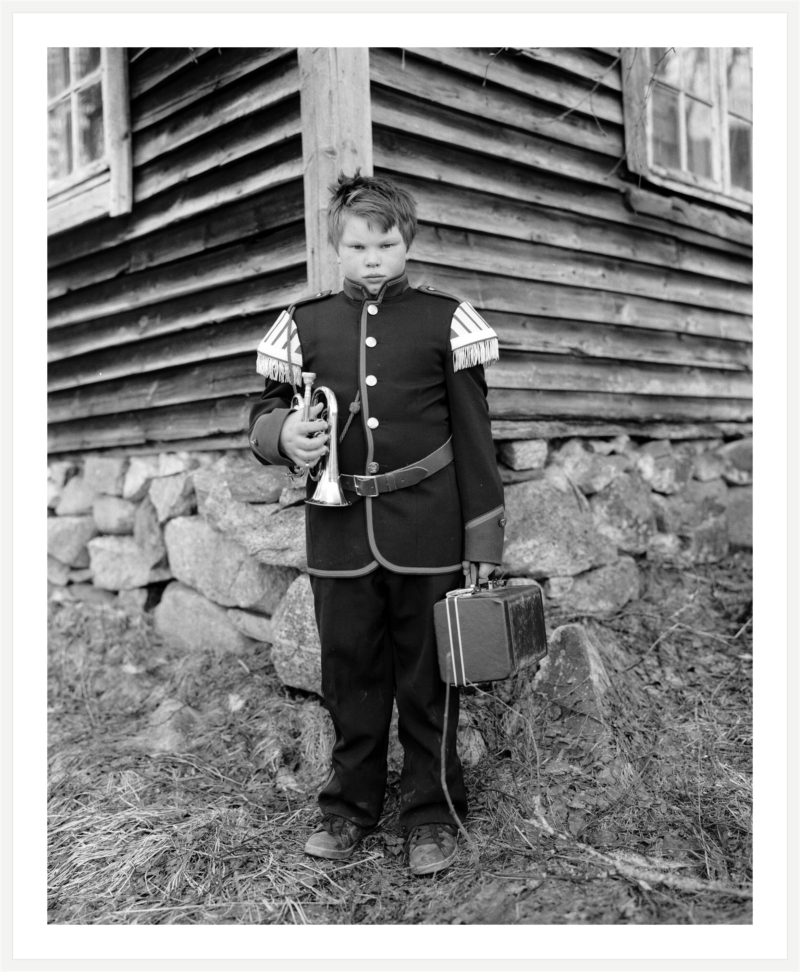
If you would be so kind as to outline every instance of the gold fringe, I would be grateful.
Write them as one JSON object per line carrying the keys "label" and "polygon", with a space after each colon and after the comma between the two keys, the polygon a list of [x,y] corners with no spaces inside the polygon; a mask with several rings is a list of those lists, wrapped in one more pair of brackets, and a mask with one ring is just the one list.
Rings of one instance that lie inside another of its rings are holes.
{"label": "gold fringe", "polygon": [[287,360],[282,361],[258,351],[256,369],[259,374],[266,378],[281,382],[290,382],[298,387],[302,382],[300,366],[292,365],[290,370]]}
{"label": "gold fringe", "polygon": [[487,339],[469,344],[457,349],[453,352],[454,366],[455,371],[481,364],[487,367],[499,359],[499,347],[497,337]]}

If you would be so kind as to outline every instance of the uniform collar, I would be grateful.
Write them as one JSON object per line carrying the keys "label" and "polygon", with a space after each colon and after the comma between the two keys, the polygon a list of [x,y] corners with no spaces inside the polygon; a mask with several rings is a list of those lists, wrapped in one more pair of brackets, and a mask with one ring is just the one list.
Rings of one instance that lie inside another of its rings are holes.
{"label": "uniform collar", "polygon": [[369,300],[379,304],[385,299],[399,296],[410,287],[405,271],[403,274],[386,282],[376,296],[370,295],[368,291],[360,285],[351,281],[346,277],[343,281],[343,291],[347,297],[357,300]]}

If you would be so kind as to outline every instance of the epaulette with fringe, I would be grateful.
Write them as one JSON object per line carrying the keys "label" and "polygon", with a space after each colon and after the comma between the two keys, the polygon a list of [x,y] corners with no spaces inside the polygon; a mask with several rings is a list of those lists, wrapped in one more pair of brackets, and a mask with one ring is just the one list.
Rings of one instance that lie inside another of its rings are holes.
{"label": "epaulette with fringe", "polygon": [[300,300],[281,313],[257,347],[257,372],[264,377],[298,386],[302,383],[301,374],[303,366],[302,351],[296,325],[293,319],[295,308],[303,304],[327,297],[332,292],[328,290]]}
{"label": "epaulette with fringe", "polygon": [[487,367],[499,359],[499,345],[497,335],[491,327],[468,302],[428,286],[424,288],[420,288],[423,292],[457,301],[458,305],[451,320],[450,341],[455,371],[481,364]]}

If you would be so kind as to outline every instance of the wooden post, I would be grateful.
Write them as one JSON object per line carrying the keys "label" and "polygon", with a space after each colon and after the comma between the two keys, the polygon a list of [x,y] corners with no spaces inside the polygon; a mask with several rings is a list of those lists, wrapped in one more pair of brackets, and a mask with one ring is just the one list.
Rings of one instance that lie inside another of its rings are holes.
{"label": "wooden post", "polygon": [[109,159],[110,185],[109,214],[113,217],[131,212],[133,199],[132,180],[132,161],[130,111],[130,100],[128,92],[128,64],[126,48],[106,48],[104,67],[105,73],[103,95],[107,105],[104,115],[107,124],[106,141]]}
{"label": "wooden post", "polygon": [[351,175],[359,166],[363,175],[372,174],[373,167],[368,48],[300,48],[298,52],[301,86],[301,111],[307,268],[309,288],[314,291],[340,288],[340,272],[335,253],[327,241],[326,212],[330,196],[328,188],[341,171]]}

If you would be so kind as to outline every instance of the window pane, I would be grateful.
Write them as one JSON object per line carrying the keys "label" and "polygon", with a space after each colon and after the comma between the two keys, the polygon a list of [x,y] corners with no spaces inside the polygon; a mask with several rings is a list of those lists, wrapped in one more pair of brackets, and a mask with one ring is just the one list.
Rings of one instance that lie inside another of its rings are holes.
{"label": "window pane", "polygon": [[81,79],[99,67],[100,63],[101,48],[74,48],[74,61],[76,76],[77,79]]}
{"label": "window pane", "polygon": [[48,98],[52,99],[65,90],[69,85],[70,81],[69,58],[69,48],[48,48],[47,60],[48,72]]}
{"label": "window pane", "polygon": [[752,192],[752,126],[747,122],[742,121],[734,117],[728,116],[731,175],[732,185]]}
{"label": "window pane", "polygon": [[61,178],[69,174],[73,169],[71,116],[69,101],[64,101],[48,112],[48,178],[52,180]]}
{"label": "window pane", "polygon": [[676,93],[656,83],[652,90],[653,161],[665,167],[680,170],[680,149],[678,97]]}
{"label": "window pane", "polygon": [[656,78],[676,87],[680,87],[680,58],[675,48],[650,48],[651,58],[651,67]]}
{"label": "window pane", "polygon": [[712,108],[691,98],[687,98],[687,164],[689,171],[710,179],[714,177],[712,151]]}
{"label": "window pane", "polygon": [[751,48],[735,48],[726,50],[726,55],[728,98],[728,110],[752,121],[752,75]]}
{"label": "window pane", "polygon": [[77,98],[78,114],[77,122],[78,126],[78,165],[84,165],[104,155],[104,136],[101,85],[97,83],[78,92]]}
{"label": "window pane", "polygon": [[711,102],[711,87],[709,49],[703,48],[686,48],[681,51],[683,62],[683,85],[685,90],[708,102]]}

